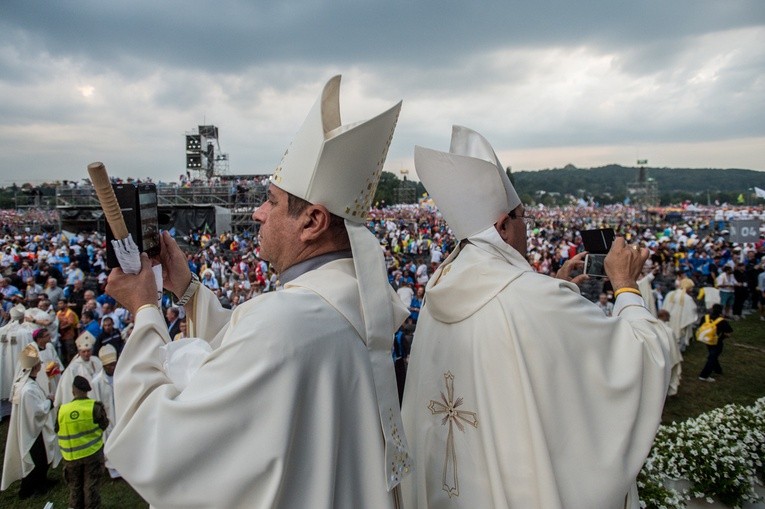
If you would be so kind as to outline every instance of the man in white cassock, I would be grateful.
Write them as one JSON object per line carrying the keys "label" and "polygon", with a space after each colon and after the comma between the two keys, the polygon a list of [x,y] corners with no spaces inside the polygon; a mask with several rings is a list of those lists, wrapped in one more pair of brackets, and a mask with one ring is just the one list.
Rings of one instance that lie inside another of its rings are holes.
{"label": "man in white cassock", "polygon": [[25,309],[23,305],[18,304],[10,309],[10,321],[5,325],[0,328],[0,399],[2,402],[2,408],[0,411],[0,417],[4,417],[10,414],[11,409],[10,398],[17,366],[19,355],[25,344],[21,344],[19,335],[17,332],[21,325],[24,318],[24,313]]}
{"label": "man in white cassock", "polygon": [[694,282],[687,278],[680,279],[680,286],[676,289],[667,293],[662,304],[662,309],[668,311],[670,315],[669,325],[673,329],[680,351],[683,352],[690,343],[694,326],[698,319],[697,312],[697,306],[690,292],[694,286]]}
{"label": "man in white cassock", "polygon": [[527,226],[524,208],[488,141],[471,129],[454,126],[450,153],[415,147],[416,171],[460,243],[430,279],[414,338],[403,402],[404,427],[415,459],[414,475],[404,482],[405,507],[599,509],[638,507],[635,479],[651,447],[660,420],[668,379],[668,339],[664,330],[644,306],[635,282],[649,253],[617,237],[604,265],[617,295],[612,317],[606,317],[595,304],[582,297],[574,283],[535,273],[525,259]]}
{"label": "man in white cassock", "polygon": [[5,490],[18,479],[22,479],[18,496],[23,499],[47,491],[50,486],[47,479],[48,466],[56,467],[61,459],[54,427],[53,397],[45,392],[35,380],[42,368],[37,348],[30,344],[25,347],[20,354],[19,361],[21,368],[14,383],[12,394],[13,407],[7,437],[0,490]]}
{"label": "man in white cassock", "polygon": [[[640,278],[637,282],[638,288],[644,301],[646,307],[653,316],[657,316],[658,312],[657,305],[652,284],[658,269],[651,269]],[[646,271],[646,267],[644,267],[644,272]]]}
{"label": "man in white cassock", "polygon": [[[98,352],[98,356],[102,364],[102,368],[93,378],[91,383],[92,389],[93,399],[100,402],[103,406],[109,421],[107,428],[103,432],[103,441],[106,442],[116,423],[116,417],[114,397],[114,383],[113,376],[117,361],[117,352],[114,346],[108,344],[101,347]],[[120,477],[118,471],[112,467],[107,457],[106,465],[112,478]]]}
{"label": "man in white cassock", "polygon": [[658,311],[658,317],[665,329],[670,339],[670,349],[669,364],[671,370],[667,396],[674,396],[678,392],[682,374],[682,364],[683,358],[679,348],[679,344],[674,331],[669,324],[671,318],[669,312],[665,309]]}
{"label": "man in white cassock", "polygon": [[135,327],[115,370],[116,425],[106,445],[106,456],[136,491],[155,507],[202,508],[392,508],[397,506],[399,481],[409,470],[409,457],[401,423],[391,351],[393,335],[408,313],[388,283],[382,249],[364,225],[400,111],[400,103],[370,120],[342,126],[339,111],[339,75],[329,81],[273,175],[266,202],[252,214],[259,228],[260,255],[277,269],[281,290],[260,295],[230,311],[223,309],[212,292],[193,279],[183,254],[167,233],[162,237],[161,256],[164,284],[186,307],[191,336],[208,340],[212,350],[182,390],[170,379],[161,362],[161,347],[171,341],[162,315],[157,307],[150,261],[144,256],[140,274],[127,276],[119,269],[112,270],[106,290],[135,315]]}
{"label": "man in white cassock", "polygon": [[[55,406],[60,407],[65,404],[71,402],[74,398],[72,391],[73,382],[76,376],[81,376],[87,379],[90,384],[98,372],[102,370],[102,364],[99,358],[93,355],[92,350],[95,340],[94,336],[90,333],[85,331],[74,341],[77,349],[77,354],[72,360],[61,375],[56,391]],[[94,399],[92,390],[87,394],[88,398]]]}
{"label": "man in white cassock", "polygon": [[106,441],[116,422],[116,416],[114,406],[113,376],[117,361],[117,352],[113,345],[105,345],[98,351],[98,357],[102,364],[102,368],[93,377],[91,382],[93,399],[102,403],[109,419],[109,426],[103,431],[103,440]]}

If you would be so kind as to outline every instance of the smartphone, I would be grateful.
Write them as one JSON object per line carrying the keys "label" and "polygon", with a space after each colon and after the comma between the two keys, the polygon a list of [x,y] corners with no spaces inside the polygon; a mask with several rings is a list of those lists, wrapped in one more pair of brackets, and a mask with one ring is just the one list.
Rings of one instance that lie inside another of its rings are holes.
{"label": "smartphone", "polygon": [[615,238],[615,231],[611,228],[595,229],[582,231],[581,235],[585,250],[589,253],[585,257],[584,273],[590,277],[603,278],[607,277],[605,273],[604,262],[606,256]]}
{"label": "smartphone", "polygon": [[603,278],[607,277],[605,272],[604,261],[607,255],[603,254],[587,254],[585,257],[584,272],[587,276],[598,278]]}
{"label": "smartphone", "polygon": [[[156,256],[160,253],[158,214],[158,203],[156,187],[154,184],[113,184],[112,186],[128,230],[136,244],[142,252],[146,252],[149,256]],[[114,236],[107,222],[106,226],[107,266],[111,268],[120,266],[110,241],[114,240]]]}

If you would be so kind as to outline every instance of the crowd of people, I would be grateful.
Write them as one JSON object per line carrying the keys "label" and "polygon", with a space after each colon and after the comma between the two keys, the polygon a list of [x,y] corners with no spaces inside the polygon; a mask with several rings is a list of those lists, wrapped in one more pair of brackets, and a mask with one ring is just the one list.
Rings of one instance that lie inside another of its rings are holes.
{"label": "crowd of people", "polygon": [[[618,234],[637,241],[651,252],[645,271],[656,274],[652,286],[660,308],[665,295],[676,288],[679,277],[686,277],[694,283],[694,298],[704,287],[717,289],[727,318],[740,319],[744,309],[761,309],[761,286],[758,279],[763,270],[764,243],[740,244],[727,240],[727,224],[732,219],[765,219],[763,207],[707,207],[686,213],[680,221],[667,222],[661,211],[631,206],[612,205],[601,207],[529,208],[535,222],[529,228],[527,260],[536,272],[553,276],[566,261],[585,250],[579,231],[612,226]],[[81,331],[87,330],[97,338],[104,334],[112,336],[119,332],[126,338],[131,326],[131,316],[103,290],[110,270],[105,264],[105,237],[95,232],[34,232],[16,229],[15,223],[28,224],[24,211],[11,215],[3,214],[0,265],[3,302],[0,324],[8,323],[10,308],[16,304],[48,312],[59,325],[51,328],[52,342],[66,365],[75,354],[74,340]],[[430,199],[418,203],[370,209],[367,225],[377,238],[384,253],[390,283],[411,310],[410,324],[416,323],[424,289],[433,273],[454,248],[456,239]],[[257,238],[228,232],[218,236],[208,232],[193,231],[184,236],[189,248],[187,259],[189,267],[218,297],[224,308],[232,309],[261,293],[272,291],[278,286],[278,275],[268,262],[260,259]],[[582,284],[582,292],[608,312],[614,297],[607,280],[591,280]],[[178,316],[177,330],[183,321],[183,310],[174,308],[170,295],[166,294],[163,303],[171,315]],[[712,303],[707,289],[706,304]]]}
{"label": "crowd of people", "polygon": [[[763,207],[708,206],[695,208],[668,222],[664,209],[619,205],[598,207],[574,205],[567,207],[529,207],[535,222],[529,229],[528,261],[537,272],[553,276],[564,262],[585,249],[579,231],[612,226],[618,235],[637,240],[651,251],[651,264],[659,268],[664,277],[684,272],[699,286],[720,286],[726,306],[726,315],[740,317],[743,305],[757,308],[757,266],[762,255],[761,242],[741,245],[727,240],[729,221],[737,219],[765,219]],[[70,273],[98,294],[102,293],[108,271],[105,262],[104,236],[91,232],[72,233],[56,231],[58,219],[55,211],[38,210],[0,211],[2,261],[0,267],[4,277],[10,277],[14,286],[35,295],[34,288],[27,290],[28,276],[33,273],[37,284],[45,286],[43,279],[51,267],[60,289],[71,285]],[[403,282],[411,283],[412,289],[425,285],[435,269],[454,248],[455,238],[431,200],[423,199],[419,203],[370,209],[367,225],[377,237],[385,254],[391,282],[397,290]],[[278,276],[258,255],[257,239],[248,233],[240,234],[225,233],[217,237],[208,231],[185,232],[184,239],[189,245],[189,265],[212,290],[220,289],[222,305],[233,307],[259,293],[272,291]],[[729,282],[721,286],[717,280],[725,264],[730,266]],[[259,177],[251,182],[231,181],[232,187],[262,185]],[[596,301],[600,292],[586,287],[589,299]],[[658,288],[662,295],[674,288]],[[33,231],[28,225],[45,225]],[[73,261],[82,274],[71,267]],[[187,179],[182,185],[192,185]],[[53,308],[58,303],[54,295]]]}
{"label": "crowd of people", "polygon": [[3,236],[15,237],[20,232],[28,233],[42,230],[53,231],[58,228],[59,222],[59,215],[57,210],[42,208],[30,208],[26,209],[0,209],[0,231]]}
{"label": "crowd of people", "polygon": [[[744,307],[757,310],[760,304],[759,275],[762,271],[763,241],[741,245],[727,240],[727,223],[733,219],[765,219],[762,207],[710,207],[687,212],[681,221],[667,222],[661,212],[638,207],[613,205],[600,207],[529,208],[535,221],[529,228],[527,259],[536,272],[553,276],[566,261],[585,249],[579,231],[602,227],[613,227],[618,234],[637,241],[651,251],[647,267],[657,275],[653,285],[658,300],[676,287],[676,280],[681,273],[695,283],[694,295],[703,287],[718,288],[726,317],[740,320]],[[65,324],[61,331],[55,330],[52,339],[66,363],[74,354],[73,340],[79,328],[89,330],[96,338],[103,332],[103,317],[114,317],[104,325],[120,332],[130,328],[130,316],[103,291],[109,271],[106,265],[104,236],[94,232],[33,232],[16,229],[15,223],[29,223],[24,212],[4,214],[1,227],[4,235],[0,240],[3,306],[0,325],[8,321],[10,306],[17,304],[59,313]],[[417,296],[418,289],[424,288],[435,270],[455,247],[456,239],[432,202],[426,199],[417,204],[370,209],[367,225],[378,239],[385,255],[390,283],[408,307],[414,301],[411,319],[415,322],[422,295]],[[198,275],[203,284],[215,292],[224,307],[231,309],[261,293],[274,290],[278,284],[278,275],[268,263],[260,258],[257,239],[251,235],[226,233],[218,236],[208,232],[193,231],[184,236],[190,249],[186,256],[190,270]],[[598,302],[605,294],[604,311],[613,299],[607,282],[596,280],[582,286],[589,299]],[[167,294],[164,302],[167,309],[174,307]]]}
{"label": "crowd of people", "polygon": [[[667,292],[674,290],[677,274],[683,274],[695,283],[695,296],[702,287],[718,288],[726,316],[740,320],[744,307],[757,310],[760,305],[759,275],[762,271],[763,242],[741,245],[727,241],[726,226],[731,219],[763,218],[763,208],[715,207],[689,212],[681,222],[667,223],[660,212],[618,205],[601,207],[533,208],[534,225],[529,227],[528,261],[536,272],[553,276],[566,261],[585,249],[578,231],[609,226],[628,239],[636,239],[651,251],[649,268],[658,274],[652,286],[660,303]],[[15,303],[58,313],[57,320],[64,322],[61,331],[52,330],[52,340],[66,364],[74,355],[73,341],[80,329],[89,330],[96,338],[107,328],[109,334],[130,330],[131,316],[103,291],[108,274],[103,236],[93,232],[80,232],[76,234],[20,231],[14,228],[14,221],[25,223],[30,219],[19,213],[3,216],[4,237],[0,239],[3,305],[2,323],[8,322],[10,306]],[[412,311],[411,322],[415,323],[424,288],[437,267],[455,247],[455,238],[430,200],[416,204],[371,209],[367,225],[378,239],[384,252],[391,284]],[[219,298],[223,307],[231,309],[261,293],[272,291],[278,285],[278,275],[259,255],[257,239],[249,235],[225,233],[217,237],[208,232],[192,231],[186,237],[191,250],[187,255],[189,267]],[[592,301],[600,302],[606,313],[614,298],[606,281],[596,280],[583,284],[583,290]],[[165,296],[166,309],[173,309],[170,295]],[[170,311],[179,314],[182,323],[182,309]]]}

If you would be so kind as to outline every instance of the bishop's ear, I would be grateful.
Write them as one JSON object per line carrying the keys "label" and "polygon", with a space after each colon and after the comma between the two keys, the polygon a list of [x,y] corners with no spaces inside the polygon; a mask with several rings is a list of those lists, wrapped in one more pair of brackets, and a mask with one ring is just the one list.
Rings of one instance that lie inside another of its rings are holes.
{"label": "bishop's ear", "polygon": [[509,214],[503,213],[497,220],[494,225],[503,241],[507,243],[509,241],[510,235],[509,225],[510,219]]}
{"label": "bishop's ear", "polygon": [[302,225],[301,240],[306,241],[314,240],[320,237],[330,227],[331,215],[327,208],[322,205],[311,205],[303,211],[302,218]]}

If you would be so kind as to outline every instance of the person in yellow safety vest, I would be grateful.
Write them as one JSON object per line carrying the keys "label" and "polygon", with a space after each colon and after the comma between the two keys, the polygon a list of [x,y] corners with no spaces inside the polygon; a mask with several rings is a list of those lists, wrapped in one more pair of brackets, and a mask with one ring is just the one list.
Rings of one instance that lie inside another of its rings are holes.
{"label": "person in yellow safety vest", "polygon": [[74,400],[60,407],[56,424],[59,444],[64,461],[64,478],[69,488],[69,507],[76,509],[87,509],[100,507],[100,484],[104,467],[103,441],[102,435],[109,422],[105,409],[101,402],[87,398],[87,394],[91,389],[90,383],[83,376],[76,376],[73,381]]}

